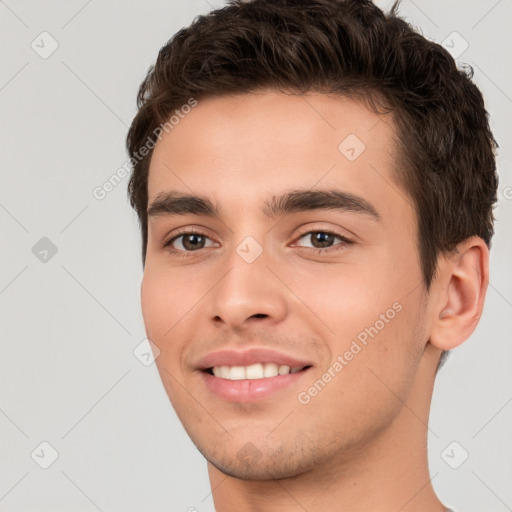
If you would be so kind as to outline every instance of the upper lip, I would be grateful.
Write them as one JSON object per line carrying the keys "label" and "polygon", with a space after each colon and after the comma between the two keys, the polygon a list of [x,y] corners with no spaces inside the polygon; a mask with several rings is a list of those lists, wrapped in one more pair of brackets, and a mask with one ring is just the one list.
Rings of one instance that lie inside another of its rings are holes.
{"label": "upper lip", "polygon": [[275,363],[279,365],[287,365],[291,367],[299,367],[312,366],[311,362],[267,348],[252,348],[243,350],[223,349],[208,354],[198,360],[197,365],[197,369],[204,370],[217,366],[247,366],[259,363]]}

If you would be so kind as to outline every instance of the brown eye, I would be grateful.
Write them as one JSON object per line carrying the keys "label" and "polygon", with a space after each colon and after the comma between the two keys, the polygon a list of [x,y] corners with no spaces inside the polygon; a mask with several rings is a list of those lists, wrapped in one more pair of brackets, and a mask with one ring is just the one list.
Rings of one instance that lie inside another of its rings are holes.
{"label": "brown eye", "polygon": [[194,250],[198,249],[203,248],[205,242],[205,238],[204,236],[192,233],[190,234],[182,235],[183,239],[182,244],[185,249],[190,250]]}
{"label": "brown eye", "polygon": [[[305,233],[300,236],[300,239],[305,239],[309,237],[312,246],[311,249],[315,249],[319,252],[328,252],[321,249],[328,249],[332,247],[337,245],[342,247],[353,242],[343,236],[333,232],[322,230],[318,230],[316,231],[310,231]],[[337,238],[342,242],[337,244],[335,242]],[[308,248],[303,245],[300,246]]]}
{"label": "brown eye", "polygon": [[310,235],[311,237],[311,242],[315,248],[321,248],[330,247],[336,236],[330,233],[324,232],[314,232]]}
{"label": "brown eye", "polygon": [[169,241],[164,244],[164,247],[169,249],[172,253],[187,253],[194,252],[207,247],[206,242],[211,239],[202,233],[193,231],[184,231],[171,238]]}

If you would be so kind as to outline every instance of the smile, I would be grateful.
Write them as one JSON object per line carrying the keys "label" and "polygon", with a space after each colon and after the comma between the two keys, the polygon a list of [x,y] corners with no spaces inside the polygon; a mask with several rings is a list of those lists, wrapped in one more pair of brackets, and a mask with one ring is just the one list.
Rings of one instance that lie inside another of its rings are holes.
{"label": "smile", "polygon": [[[297,385],[304,376],[310,373],[311,366],[291,368],[285,365],[278,366],[274,363],[266,363],[264,364],[254,364],[246,367],[238,366],[219,366],[207,369],[200,372],[204,383],[209,391],[216,397],[226,402],[240,402],[249,403],[264,400],[277,395]],[[221,375],[230,375],[225,378]]]}
{"label": "smile", "polygon": [[279,375],[287,375],[291,373],[296,373],[304,368],[300,366],[291,367],[287,365],[280,365],[276,363],[258,363],[247,366],[214,366],[208,370],[216,377],[232,380],[251,380],[269,378],[275,377]]}

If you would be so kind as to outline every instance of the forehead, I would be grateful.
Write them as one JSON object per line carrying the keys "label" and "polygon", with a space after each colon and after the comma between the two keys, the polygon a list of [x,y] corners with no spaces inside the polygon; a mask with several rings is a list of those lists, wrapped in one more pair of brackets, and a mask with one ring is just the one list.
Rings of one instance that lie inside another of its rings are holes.
{"label": "forehead", "polygon": [[196,106],[180,116],[178,121],[157,143],[152,156],[148,182],[149,205],[160,193],[174,190],[182,193],[206,195],[243,206],[253,203],[260,203],[271,194],[297,188],[338,187],[349,193],[387,196],[392,200],[399,198],[408,202],[408,197],[395,181],[396,153],[393,121],[372,111],[361,101],[318,93],[295,95],[271,91],[263,91],[256,93],[216,97],[199,100]]}

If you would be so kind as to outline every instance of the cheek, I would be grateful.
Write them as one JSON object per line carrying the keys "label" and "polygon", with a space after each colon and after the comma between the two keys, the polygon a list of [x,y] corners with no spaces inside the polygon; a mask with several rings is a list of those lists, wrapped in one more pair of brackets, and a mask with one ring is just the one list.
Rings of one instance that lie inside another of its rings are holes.
{"label": "cheek", "polygon": [[419,348],[419,325],[416,320],[417,310],[405,302],[390,310],[383,308],[388,324],[379,317],[381,308],[374,304],[366,310],[356,309],[352,315],[358,315],[356,320],[350,313],[340,312],[334,327],[336,334],[325,338],[331,354],[331,362],[324,366],[302,389],[301,404],[308,400],[308,405],[301,405],[303,413],[309,422],[321,425],[331,425],[335,433],[350,439],[357,439],[365,432],[370,433],[389,424],[407,401],[421,354]]}
{"label": "cheek", "polygon": [[303,311],[311,324],[319,327],[328,349],[330,360],[323,361],[327,369],[339,356],[345,359],[343,373],[347,381],[343,384],[351,389],[365,381],[371,389],[372,384],[383,387],[369,369],[373,370],[391,385],[401,388],[410,378],[409,373],[415,371],[410,362],[417,360],[418,352],[425,342],[419,334],[422,325],[421,308],[421,276],[419,268],[410,258],[400,254],[384,254],[367,261],[363,257],[349,265],[339,265],[328,267],[319,266],[315,273],[309,268],[304,268],[298,272],[293,284],[293,290],[306,307],[300,306],[297,316]]}
{"label": "cheek", "polygon": [[164,368],[172,374],[175,374],[180,360],[178,356],[183,350],[182,344],[186,338],[184,331],[187,313],[193,311],[193,301],[197,302],[198,294],[177,279],[173,278],[173,274],[168,271],[157,271],[150,267],[146,267],[143,278],[141,290],[141,308],[147,337],[160,349],[160,356],[155,360],[163,380],[168,378],[163,371]]}
{"label": "cheek", "polygon": [[180,403],[187,400],[180,392],[181,387],[176,380],[181,381],[181,355],[186,337],[184,330],[186,324],[183,320],[192,307],[189,303],[188,296],[197,300],[197,294],[185,286],[178,276],[170,272],[151,266],[146,265],[141,288],[141,308],[147,337],[159,348],[160,352],[155,363],[171,403],[180,407]]}
{"label": "cheek", "polygon": [[154,275],[146,267],[143,278],[141,292],[141,308],[147,335],[151,340],[156,342],[161,337],[162,325],[169,309],[169,305],[167,299],[165,291]]}
{"label": "cheek", "polygon": [[141,290],[141,308],[146,328],[156,340],[166,337],[171,338],[174,331],[179,328],[179,322],[184,319],[198,301],[198,297],[202,296],[201,291],[195,288],[194,282],[186,279],[184,272],[173,272],[168,269],[160,269],[155,266],[151,267],[146,266],[144,273]]}
{"label": "cheek", "polygon": [[392,305],[403,300],[404,290],[401,278],[391,274],[382,262],[374,260],[366,264],[360,261],[349,264],[327,266],[322,264],[312,269],[312,265],[295,268],[293,278],[291,273],[287,276],[294,293],[301,302],[297,307],[297,312],[302,312],[315,323],[324,324],[326,338],[334,337],[341,341],[349,339],[376,322],[382,323],[379,315],[388,313],[384,320],[394,319],[396,312]]}

